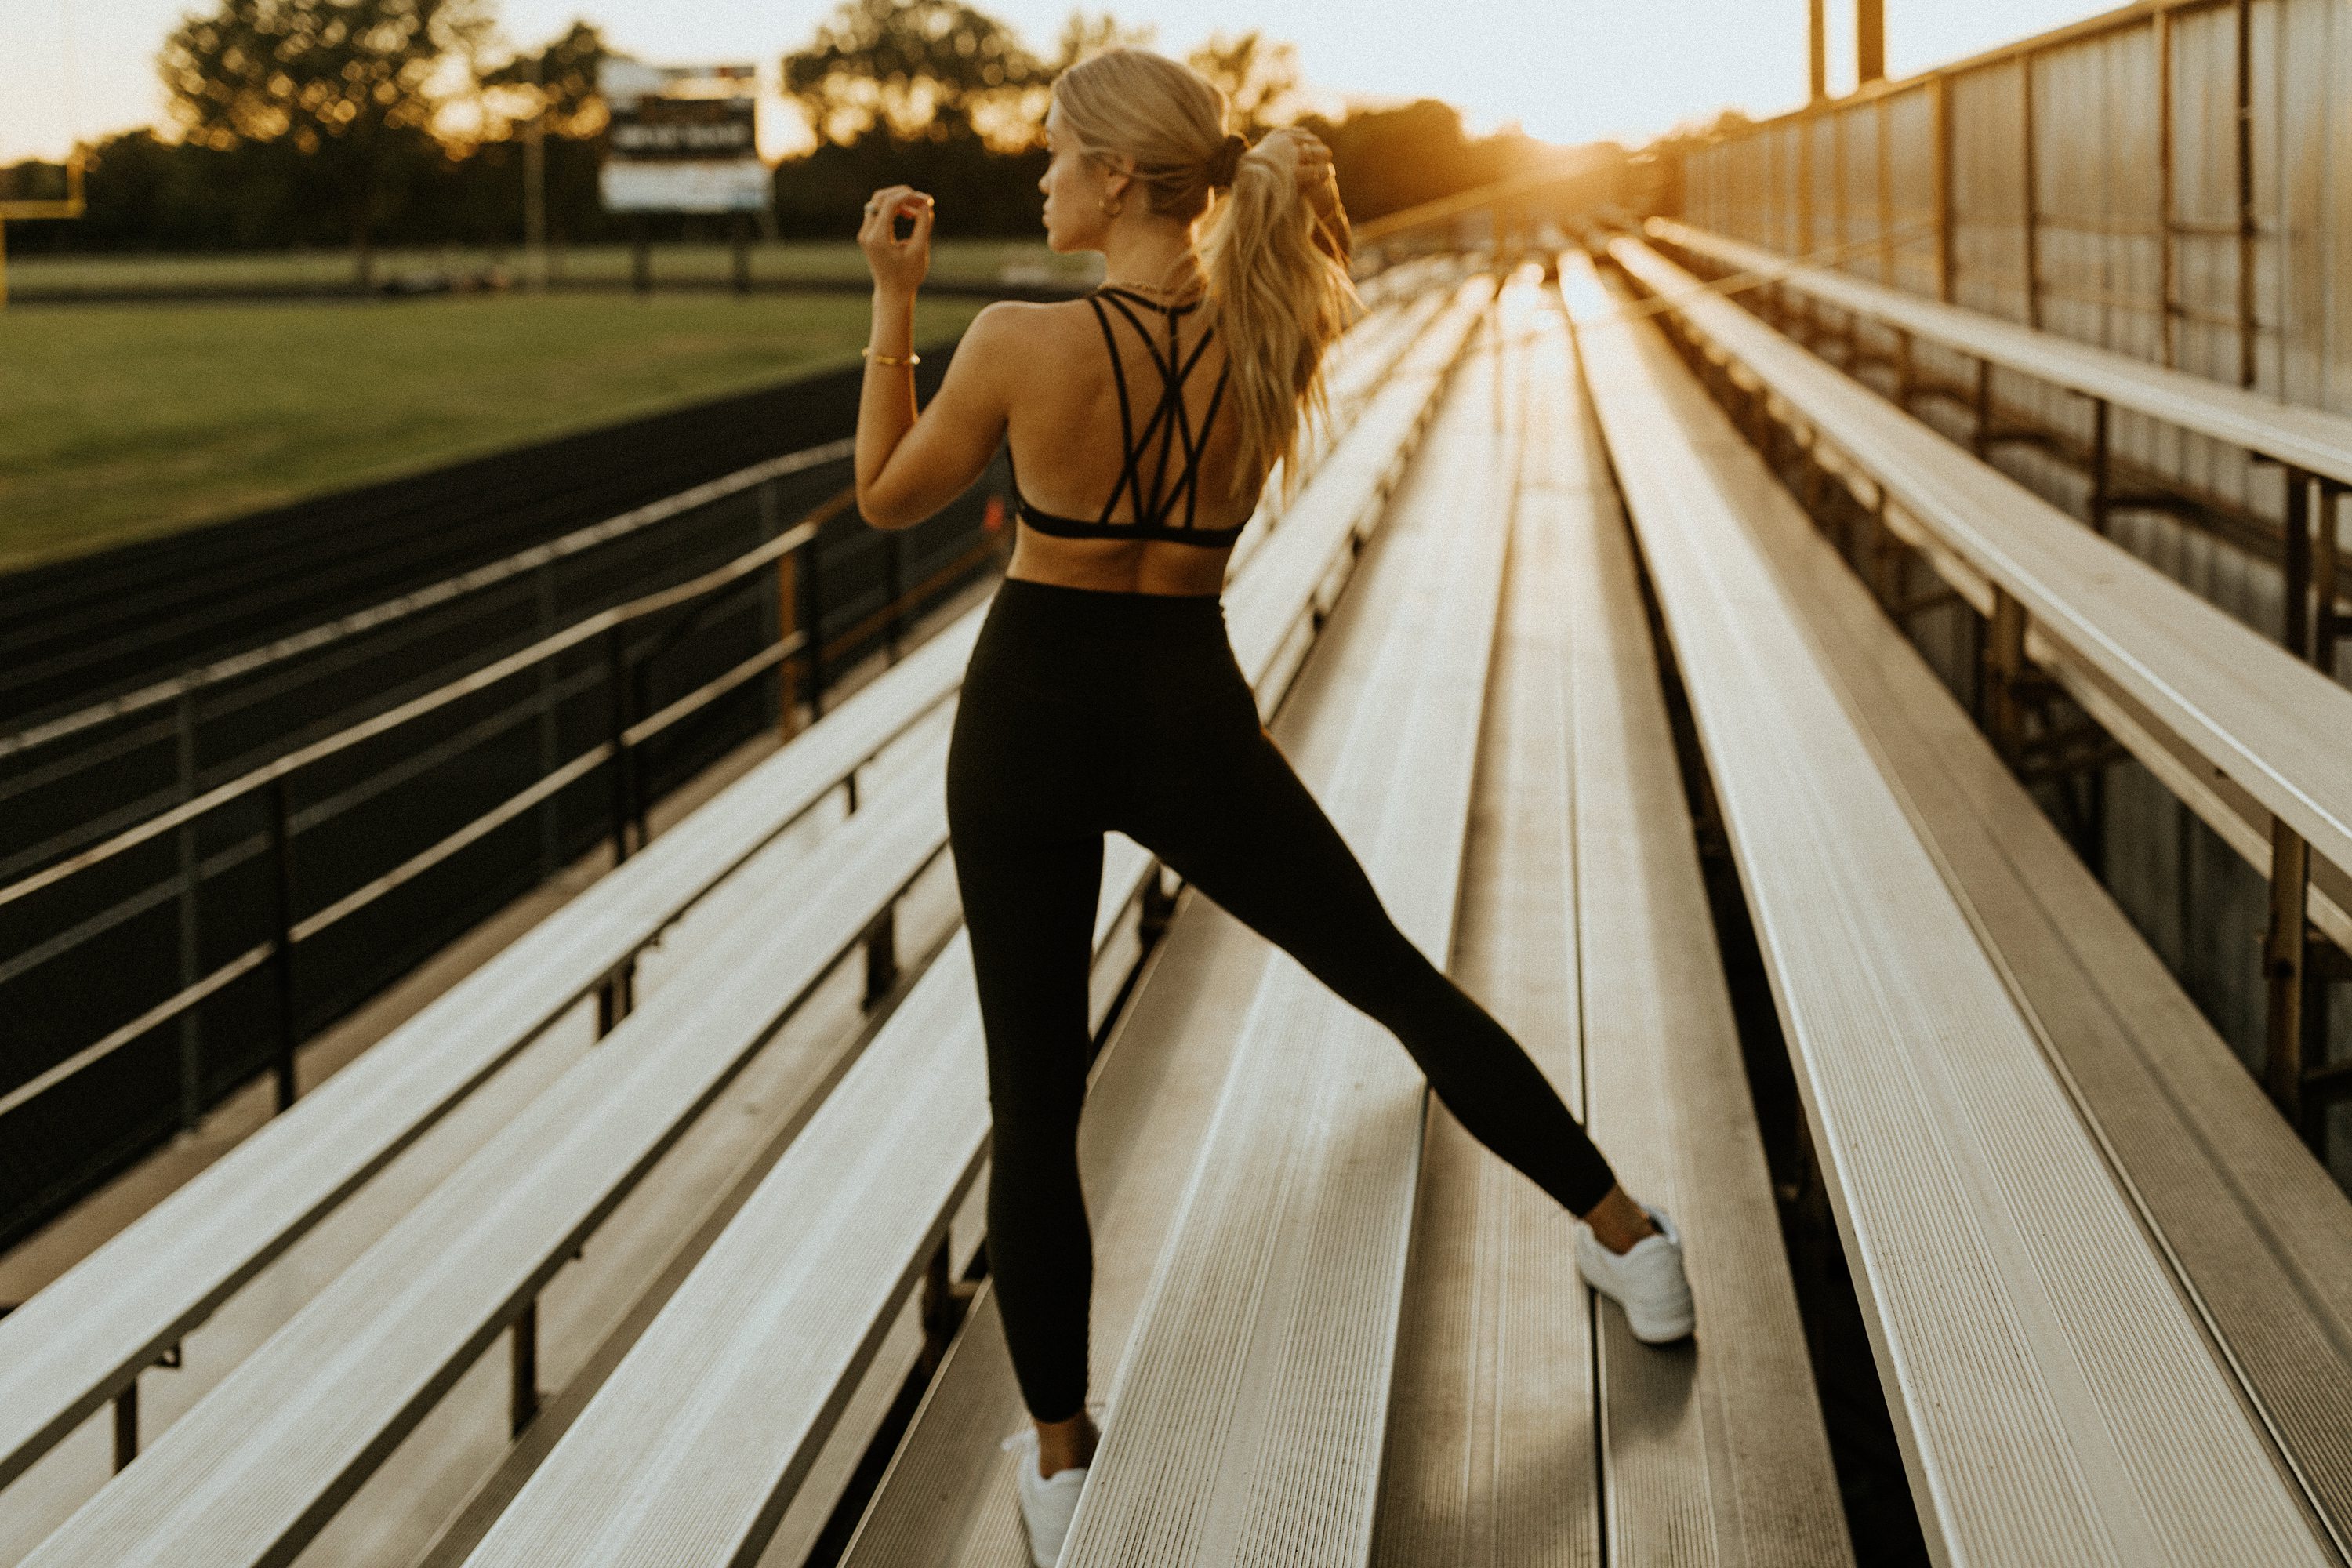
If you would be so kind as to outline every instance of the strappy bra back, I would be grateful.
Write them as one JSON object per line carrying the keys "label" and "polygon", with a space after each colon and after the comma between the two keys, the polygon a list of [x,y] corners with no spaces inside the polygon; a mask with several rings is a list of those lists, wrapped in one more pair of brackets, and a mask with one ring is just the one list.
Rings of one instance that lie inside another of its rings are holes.
{"label": "strappy bra back", "polygon": [[[1181,317],[1197,308],[1200,300],[1175,306],[1161,305],[1116,287],[1101,287],[1086,297],[1097,317],[1110,360],[1118,393],[1123,448],[1120,478],[1096,520],[1090,522],[1042,512],[1021,497],[1015,473],[1012,490],[1016,516],[1039,531],[1057,537],[1172,541],[1218,548],[1232,544],[1247,521],[1222,529],[1195,525],[1200,460],[1225,390],[1231,364],[1222,366],[1196,434],[1185,406],[1182,389],[1213,331],[1208,329],[1179,363],[1178,327]],[[1132,404],[1111,319],[1115,310],[1141,339],[1161,382],[1160,396],[1139,436],[1134,427]],[[1165,353],[1128,301],[1164,313],[1166,321]],[[1114,522],[1110,518],[1123,496],[1130,500],[1131,520]],[[1157,436],[1160,444],[1147,486],[1145,450]],[[1171,456],[1181,450],[1182,460],[1171,483],[1168,471]],[[1174,521],[1181,500],[1181,521]]]}

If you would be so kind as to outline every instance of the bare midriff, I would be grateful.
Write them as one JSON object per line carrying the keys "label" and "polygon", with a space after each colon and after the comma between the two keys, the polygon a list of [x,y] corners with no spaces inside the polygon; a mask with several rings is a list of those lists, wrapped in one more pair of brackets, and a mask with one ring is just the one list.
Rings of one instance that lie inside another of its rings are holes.
{"label": "bare midriff", "polygon": [[1161,540],[1126,541],[1056,538],[1023,525],[1019,526],[1007,576],[1083,589],[1181,596],[1218,595],[1222,590],[1231,549]]}

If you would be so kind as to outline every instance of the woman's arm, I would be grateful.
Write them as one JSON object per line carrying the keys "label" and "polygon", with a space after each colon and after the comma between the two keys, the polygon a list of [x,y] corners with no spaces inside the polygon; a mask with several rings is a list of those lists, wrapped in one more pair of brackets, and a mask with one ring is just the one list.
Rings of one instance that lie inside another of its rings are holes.
{"label": "woman's arm", "polygon": [[[858,238],[875,278],[870,339],[854,448],[858,510],[871,525],[892,529],[910,526],[934,514],[969,487],[986,467],[1003,437],[1005,418],[1001,346],[992,353],[989,345],[1003,334],[1005,306],[984,309],[968,328],[940,390],[927,409],[917,410],[912,363],[913,316],[917,289],[927,272],[932,218],[931,198],[905,186],[892,186],[871,197]],[[893,226],[901,212],[913,216],[914,231],[904,242],[896,238]]]}

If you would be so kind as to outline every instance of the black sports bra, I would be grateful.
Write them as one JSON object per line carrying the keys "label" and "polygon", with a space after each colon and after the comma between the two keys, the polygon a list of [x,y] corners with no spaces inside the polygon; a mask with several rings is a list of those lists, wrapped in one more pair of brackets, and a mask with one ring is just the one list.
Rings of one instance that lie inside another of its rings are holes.
{"label": "black sports bra", "polygon": [[[1044,533],[1066,538],[1168,540],[1212,547],[1232,545],[1246,522],[1213,529],[1194,526],[1199,460],[1225,389],[1230,364],[1222,367],[1197,436],[1192,431],[1182,398],[1183,384],[1201,356],[1213,330],[1204,331],[1189,357],[1178,365],[1177,320],[1201,302],[1164,306],[1113,286],[1104,286],[1086,297],[1096,314],[1109,353],[1118,395],[1123,443],[1122,476],[1094,522],[1041,512],[1021,497],[1015,473],[1012,490],[1016,517]],[[1160,396],[1139,437],[1133,430],[1130,400],[1106,299],[1142,339],[1162,382]],[[1167,316],[1167,348],[1165,356],[1126,300],[1131,299]],[[1161,438],[1148,492],[1142,476],[1143,449],[1157,433]],[[1132,521],[1113,523],[1109,517],[1123,494],[1131,497]],[[1172,484],[1167,477],[1171,449],[1180,446],[1184,458]],[[1171,521],[1180,496],[1183,503],[1182,522]],[[1006,450],[1009,469],[1013,459],[1009,441]]]}

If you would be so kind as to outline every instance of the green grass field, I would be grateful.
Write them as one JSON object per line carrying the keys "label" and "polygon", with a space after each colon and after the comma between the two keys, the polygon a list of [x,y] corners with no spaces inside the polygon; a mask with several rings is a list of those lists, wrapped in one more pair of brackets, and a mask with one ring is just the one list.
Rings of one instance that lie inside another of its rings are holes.
{"label": "green grass field", "polygon": [[[7,263],[11,293],[25,301],[89,290],[155,290],[332,287],[349,284],[354,273],[349,251],[327,250],[224,255],[16,257]],[[1056,256],[1037,240],[940,240],[935,247],[932,278],[971,283],[1061,279],[1087,286],[1099,275],[1100,258],[1091,255]],[[863,259],[853,244],[835,241],[785,241],[753,246],[751,259],[753,279],[765,281],[861,279],[866,276]],[[526,268],[520,250],[453,247],[378,252],[373,273],[378,282],[400,274],[436,271],[471,274],[496,267],[520,280]],[[653,247],[655,280],[715,282],[732,278],[732,251],[724,244],[677,244]],[[625,245],[563,247],[551,255],[554,275],[573,281],[619,282],[631,276],[631,250]]]}
{"label": "green grass field", "polygon": [[[863,296],[558,295],[446,296],[394,302],[31,307],[0,312],[0,571],[47,562],[854,361],[867,334],[868,303]],[[919,307],[919,340],[953,336],[981,307],[972,300],[929,300]]]}

